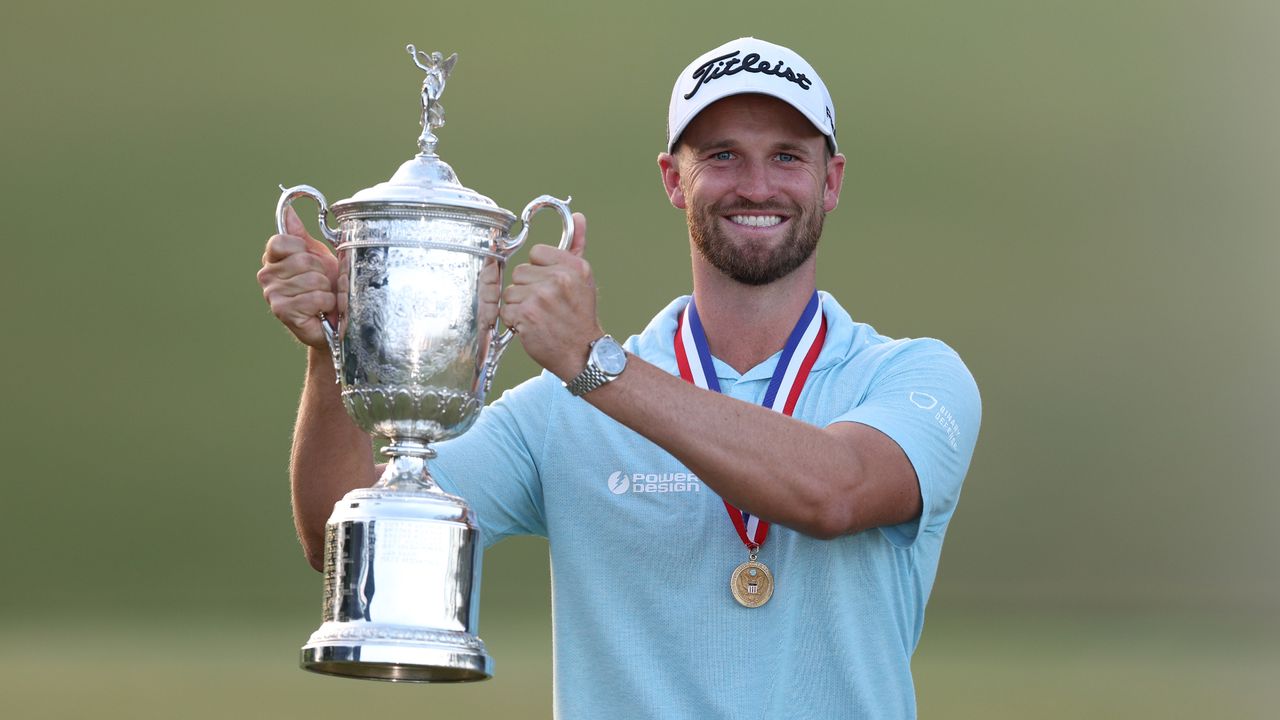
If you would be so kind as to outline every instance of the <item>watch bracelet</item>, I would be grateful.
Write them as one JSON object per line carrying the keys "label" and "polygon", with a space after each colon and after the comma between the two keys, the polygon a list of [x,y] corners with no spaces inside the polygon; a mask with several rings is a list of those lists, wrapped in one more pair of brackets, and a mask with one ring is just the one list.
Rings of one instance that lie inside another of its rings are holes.
{"label": "watch bracelet", "polygon": [[573,396],[580,396],[606,383],[609,378],[599,367],[589,361],[585,369],[565,386]]}

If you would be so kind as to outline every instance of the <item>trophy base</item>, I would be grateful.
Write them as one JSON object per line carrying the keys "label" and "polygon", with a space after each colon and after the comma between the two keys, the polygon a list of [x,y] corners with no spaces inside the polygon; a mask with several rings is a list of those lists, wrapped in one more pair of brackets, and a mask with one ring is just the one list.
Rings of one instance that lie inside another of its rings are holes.
{"label": "trophy base", "polygon": [[485,680],[492,676],[494,662],[485,652],[465,647],[430,646],[407,646],[401,643],[364,642],[334,645],[307,645],[301,651],[301,667],[306,670],[327,675],[394,682],[433,683],[466,682]]}
{"label": "trophy base", "polygon": [[351,491],[337,503],[325,529],[325,597],[321,625],[302,648],[300,662],[302,669],[328,675],[399,682],[462,682],[488,679],[494,667],[482,640],[477,636],[481,548],[473,513],[462,500],[437,490],[419,490],[429,482],[422,458],[396,456],[388,467],[389,479],[401,481],[411,489],[379,486]]}

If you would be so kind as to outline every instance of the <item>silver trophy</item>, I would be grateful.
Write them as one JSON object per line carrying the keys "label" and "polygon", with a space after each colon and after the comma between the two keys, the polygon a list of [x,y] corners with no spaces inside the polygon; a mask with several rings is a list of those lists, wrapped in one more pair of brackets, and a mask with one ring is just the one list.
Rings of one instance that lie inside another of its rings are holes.
{"label": "silver trophy", "polygon": [[[435,130],[445,124],[439,99],[457,57],[418,51],[411,45],[406,49],[426,76],[423,83],[420,152],[398,169],[391,179],[329,206],[321,193],[306,184],[284,189],[276,209],[277,227],[284,233],[284,211],[297,197],[312,197],[319,205],[320,231],[338,255],[340,270],[338,317],[322,317],[346,410],[360,429],[386,440],[387,469],[372,488],[353,490],[337,503],[326,525],[323,622],[301,650],[301,667],[319,673],[390,681],[439,682],[482,680],[492,675],[492,661],[477,633],[482,548],[474,513],[462,499],[443,492],[430,477],[426,461],[436,455],[429,443],[461,435],[476,421],[501,355],[514,333],[496,329],[504,263],[527,239],[530,217],[543,207],[556,209],[564,225],[560,248],[567,248],[574,230],[568,203],[545,195],[534,200],[522,211],[520,233],[511,235],[516,216],[461,184],[451,167],[437,156]],[[327,225],[331,214],[339,229]]]}

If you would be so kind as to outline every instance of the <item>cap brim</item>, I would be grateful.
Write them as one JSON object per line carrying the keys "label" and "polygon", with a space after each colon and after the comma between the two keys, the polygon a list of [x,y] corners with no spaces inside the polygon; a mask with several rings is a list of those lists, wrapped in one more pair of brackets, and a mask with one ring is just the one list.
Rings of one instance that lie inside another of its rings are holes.
{"label": "cap brim", "polygon": [[667,152],[672,152],[684,131],[696,116],[716,102],[729,97],[748,94],[758,94],[773,97],[787,103],[803,115],[825,138],[833,156],[838,153],[838,147],[834,135],[826,134],[822,128],[822,122],[826,118],[817,118],[810,112],[804,108],[796,105],[788,98],[782,94],[758,88],[730,88],[720,94],[712,94],[692,112],[678,122],[676,126],[671,128]]}

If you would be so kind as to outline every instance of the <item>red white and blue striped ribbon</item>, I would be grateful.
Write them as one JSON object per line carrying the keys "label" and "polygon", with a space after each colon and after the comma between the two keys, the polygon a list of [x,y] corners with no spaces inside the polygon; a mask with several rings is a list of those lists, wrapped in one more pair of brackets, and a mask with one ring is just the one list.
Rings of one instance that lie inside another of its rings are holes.
{"label": "red white and blue striped ribbon", "polygon": [[[790,416],[793,412],[809,374],[821,350],[826,335],[826,322],[822,312],[820,296],[815,292],[788,338],[762,401],[763,406]],[[679,317],[674,341],[677,364],[682,378],[698,387],[721,392],[704,331],[692,299]],[[736,508],[726,501],[725,506],[742,542],[753,552],[764,543],[769,529],[768,522]]]}

